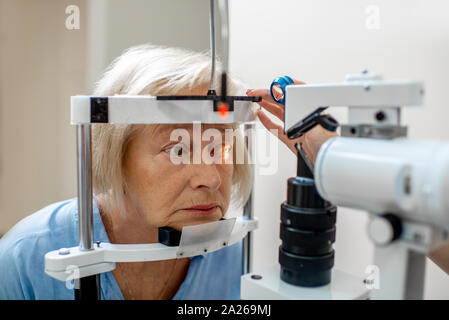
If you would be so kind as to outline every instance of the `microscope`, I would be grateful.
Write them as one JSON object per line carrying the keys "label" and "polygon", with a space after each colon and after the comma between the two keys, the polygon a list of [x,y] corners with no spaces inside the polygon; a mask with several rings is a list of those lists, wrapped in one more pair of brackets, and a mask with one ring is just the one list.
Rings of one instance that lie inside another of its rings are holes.
{"label": "microscope", "polygon": [[91,125],[128,124],[170,124],[189,123],[228,124],[237,123],[249,128],[253,126],[256,119],[255,109],[252,103],[260,101],[262,97],[232,96],[228,95],[227,86],[228,58],[228,6],[226,0],[219,0],[219,7],[222,24],[222,58],[221,91],[218,95],[215,89],[215,61],[214,0],[210,0],[211,49],[212,67],[210,89],[206,95],[160,95],[156,96],[140,95],[118,95],[103,97],[78,95],[71,97],[71,124],[77,127],[78,200],[79,218],[79,245],[71,248],[63,248],[49,252],[45,256],[45,273],[54,278],[67,283],[73,283],[75,300],[101,300],[100,277],[102,273],[114,270],[117,262],[155,261],[190,257],[206,254],[234,244],[243,240],[244,248],[242,263],[245,270],[249,270],[250,231],[255,230],[258,222],[253,216],[251,206],[247,205],[242,216],[237,218],[222,219],[214,222],[184,227],[181,232],[166,226],[158,229],[158,243],[140,244],[126,244],[94,243],[93,216]]}
{"label": "microscope", "polygon": [[[343,83],[293,85],[290,78],[275,79],[272,86],[273,98],[285,98],[285,132],[290,139],[300,137],[318,124],[329,130],[335,130],[338,124],[331,116],[321,113],[329,106],[348,107],[348,123],[341,126],[341,137],[333,138],[322,144],[314,166],[299,145],[298,164],[298,177],[289,179],[287,201],[281,205],[281,245],[279,251],[279,265],[242,276],[242,299],[423,299],[426,253],[448,241],[449,215],[449,143],[433,141],[411,141],[406,139],[407,128],[400,123],[401,106],[414,106],[421,105],[424,92],[421,82],[385,81],[379,76],[364,71],[360,74],[348,75]],[[339,270],[332,270],[334,253],[330,245],[335,239],[335,205],[367,211],[369,215],[367,233],[375,245],[374,262],[376,269],[375,277],[358,279]],[[311,218],[316,219],[312,225],[306,224]]]}

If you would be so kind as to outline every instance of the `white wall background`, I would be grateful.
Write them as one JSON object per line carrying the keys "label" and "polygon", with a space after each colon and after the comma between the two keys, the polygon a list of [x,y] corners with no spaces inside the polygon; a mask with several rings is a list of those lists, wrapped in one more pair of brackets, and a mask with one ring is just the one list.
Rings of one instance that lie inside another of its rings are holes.
{"label": "white wall background", "polygon": [[[0,0],[0,234],[4,233],[20,219],[53,202],[73,197],[76,189],[75,134],[74,128],[70,124],[70,96],[74,94],[87,94],[87,85],[85,79],[87,58],[86,53],[86,20],[83,14],[86,9],[86,0]],[[66,6],[76,4],[81,12],[81,30],[66,30],[65,23],[67,16],[65,12]]]}
{"label": "white wall background", "polygon": [[[1,154],[0,233],[6,231],[17,221],[47,204],[76,195],[75,139],[74,130],[69,124],[69,96],[76,94],[88,94],[99,75],[112,59],[129,46],[149,42],[204,50],[209,48],[208,0],[0,0],[0,138]],[[278,0],[230,0],[230,55],[230,67],[232,72],[247,82],[250,88],[267,87],[275,76],[287,74],[310,83],[342,81],[347,73],[356,73],[365,68],[374,73],[381,73],[385,79],[421,80],[426,84],[425,107],[404,111],[404,124],[409,125],[409,136],[413,138],[449,139],[449,131],[446,124],[449,113],[449,90],[446,76],[449,70],[449,2],[445,0],[339,0]],[[261,268],[278,262],[280,203],[286,199],[286,180],[296,173],[296,158],[285,146],[279,145],[279,171],[274,175],[257,175],[255,189],[255,212],[260,221],[260,228],[254,233],[254,268]],[[362,277],[366,266],[372,263],[373,247],[365,233],[366,213],[340,208],[337,220],[336,267]],[[449,299],[449,277],[428,259],[425,298],[430,299]],[[65,7],[71,4],[79,5],[81,10],[81,30],[71,31],[65,29]],[[367,29],[368,6],[379,8],[380,29]],[[344,111],[330,110],[342,121],[346,115]]]}
{"label": "white wall background", "polygon": [[132,46],[150,42],[154,44],[181,47],[201,51],[209,49],[209,0],[203,0],[108,0],[89,0],[86,12],[88,23],[88,43],[89,61],[88,80],[91,86],[99,77],[110,63],[126,49]]}
{"label": "white wall background", "polygon": [[[342,82],[347,73],[357,73],[364,69],[384,75],[384,79],[397,80],[403,79],[423,81],[426,89],[425,106],[403,112],[403,124],[409,125],[409,138],[449,139],[449,129],[446,122],[449,117],[449,85],[447,79],[449,68],[449,2],[445,0],[412,0],[408,1],[390,0],[330,0],[296,1],[247,0],[242,1],[231,1],[230,19],[231,55],[230,60],[231,70],[248,83],[250,88],[266,88],[276,76],[286,74],[309,83]],[[280,145],[279,156],[279,170],[275,176],[256,176],[255,195],[255,211],[260,220],[260,228],[255,232],[254,259],[255,268],[263,267],[278,262],[280,203],[286,199],[286,180],[296,173],[296,159],[285,146]],[[367,213],[340,208],[337,215],[337,230],[335,267],[361,277],[365,275],[365,267],[372,263],[373,246],[366,234]],[[449,299],[449,276],[427,258],[425,299]],[[379,10],[379,29],[371,29],[370,7]],[[341,121],[347,116],[345,111],[329,110]]]}
{"label": "white wall background", "polygon": [[[17,222],[26,216],[51,203],[76,196],[76,148],[75,128],[70,125],[70,96],[80,94],[91,94],[94,83],[112,60],[128,47],[149,42],[162,45],[178,46],[200,51],[209,49],[209,15],[208,2],[201,0],[150,0],[0,0],[0,235],[5,233]],[[80,30],[66,30],[66,7],[74,4],[80,9]]]}

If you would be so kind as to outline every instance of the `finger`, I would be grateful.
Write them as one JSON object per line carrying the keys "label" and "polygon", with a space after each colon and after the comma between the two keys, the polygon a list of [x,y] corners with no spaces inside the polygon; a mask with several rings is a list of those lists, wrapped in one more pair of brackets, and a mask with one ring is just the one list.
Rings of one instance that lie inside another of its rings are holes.
{"label": "finger", "polygon": [[278,132],[283,132],[283,127],[273,122],[262,110],[258,110],[257,112],[257,116],[258,116],[261,122],[265,127],[267,129],[270,131],[271,130],[278,130]]}
{"label": "finger", "polygon": [[315,164],[316,158],[316,154],[317,153],[313,152],[313,148],[308,140],[305,140],[301,146],[301,147],[312,162],[314,164]]}
{"label": "finger", "polygon": [[[271,97],[270,90],[270,89],[263,88],[261,89],[248,89],[246,92],[247,95],[255,96],[270,97]],[[293,84],[298,85],[306,84],[306,83],[300,80],[297,80],[292,78],[293,82]]]}
{"label": "finger", "polygon": [[246,94],[249,96],[258,96],[263,97],[261,98],[267,102],[269,102],[275,104],[279,107],[283,109],[284,107],[284,105],[277,103],[272,97],[269,89],[249,89],[251,90],[247,90]]}
{"label": "finger", "polygon": [[[263,111],[259,110],[258,110],[257,114],[259,118],[259,119],[266,129],[276,136],[295,154],[297,154],[297,150],[295,144],[299,142],[303,142],[304,140],[304,136],[301,137],[293,140],[289,139],[285,133],[284,135],[283,128],[283,127],[276,124],[272,122],[269,118]],[[275,131],[273,132],[269,129],[274,129]]]}
{"label": "finger", "polygon": [[[276,103],[272,98],[271,96],[270,89],[248,89],[245,93],[249,96],[261,96],[262,98],[272,102]],[[298,80],[292,78],[292,80],[295,82],[292,84],[298,85],[305,84],[305,82]]]}
{"label": "finger", "polygon": [[261,100],[263,101],[258,102],[259,105],[278,118],[282,121],[284,121],[284,108],[282,108],[279,104],[271,102],[265,100]]}
{"label": "finger", "polygon": [[287,144],[288,140],[287,136],[283,133],[283,127],[274,123],[270,119],[262,110],[257,110],[257,114],[262,124],[263,124],[266,129],[276,136],[283,142]]}
{"label": "finger", "polygon": [[[259,105],[263,107],[282,121],[284,121],[284,112],[285,106],[274,101],[271,96],[270,91],[267,89],[255,89],[253,90],[248,90],[247,93],[249,95],[257,95],[262,97],[263,98],[261,102],[259,102]],[[296,84],[305,84],[305,82],[299,80],[293,79],[295,85]]]}
{"label": "finger", "polygon": [[247,90],[246,94],[249,96],[260,96],[265,99],[272,99],[271,97],[270,90],[268,89],[249,89],[251,90]]}

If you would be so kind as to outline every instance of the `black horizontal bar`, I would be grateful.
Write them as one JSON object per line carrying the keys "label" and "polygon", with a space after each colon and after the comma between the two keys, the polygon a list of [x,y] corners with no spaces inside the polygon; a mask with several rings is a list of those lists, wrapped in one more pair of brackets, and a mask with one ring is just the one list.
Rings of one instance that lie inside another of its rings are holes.
{"label": "black horizontal bar", "polygon": [[[159,95],[155,97],[158,100],[196,100],[203,101],[207,100],[216,101],[221,101],[221,96],[211,95]],[[262,99],[262,97],[252,96],[227,96],[226,99],[228,100],[239,101],[243,101],[260,102]]]}

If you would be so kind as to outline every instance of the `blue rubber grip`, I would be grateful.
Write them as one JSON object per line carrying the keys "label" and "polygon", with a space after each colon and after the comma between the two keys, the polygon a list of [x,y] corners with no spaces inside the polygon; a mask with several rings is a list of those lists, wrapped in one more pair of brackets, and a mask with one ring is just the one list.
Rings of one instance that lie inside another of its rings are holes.
{"label": "blue rubber grip", "polygon": [[[288,76],[284,76],[282,77],[278,77],[273,80],[270,86],[270,93],[273,100],[278,103],[285,105],[285,87],[288,85],[294,84],[294,81]],[[273,86],[275,85],[279,85],[281,88],[283,94],[281,99],[276,99],[273,93]]]}

